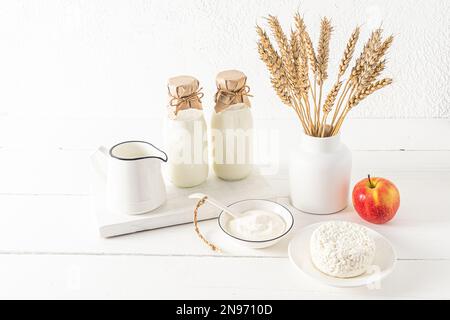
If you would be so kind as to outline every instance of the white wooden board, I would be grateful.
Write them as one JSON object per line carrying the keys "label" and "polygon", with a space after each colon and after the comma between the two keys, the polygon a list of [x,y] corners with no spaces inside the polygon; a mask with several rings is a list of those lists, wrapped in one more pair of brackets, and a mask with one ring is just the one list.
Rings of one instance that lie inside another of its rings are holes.
{"label": "white wooden board", "polygon": [[[177,225],[186,223],[193,222],[193,210],[198,200],[189,199],[188,196],[193,193],[203,193],[207,194],[223,203],[228,204],[241,200],[248,199],[264,199],[272,196],[270,185],[266,179],[255,171],[255,172],[245,179],[238,181],[225,181],[217,178],[211,172],[207,181],[198,186],[190,188],[179,188],[170,183],[166,176],[167,201],[160,207],[148,213],[137,215],[131,215],[107,209],[105,198],[105,182],[98,174],[93,173],[93,190],[92,194],[93,202],[93,209],[97,216],[100,235],[104,237],[112,237],[142,231]],[[210,205],[206,204],[200,208],[198,216],[199,221],[215,218],[219,215],[220,210]]]}

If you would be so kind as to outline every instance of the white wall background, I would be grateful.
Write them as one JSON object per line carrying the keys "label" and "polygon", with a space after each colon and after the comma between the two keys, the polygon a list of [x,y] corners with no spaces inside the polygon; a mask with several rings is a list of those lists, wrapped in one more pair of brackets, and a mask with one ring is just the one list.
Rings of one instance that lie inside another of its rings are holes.
{"label": "white wall background", "polygon": [[302,0],[246,0],[171,0],[167,1],[147,0],[2,0],[0,6],[0,147],[39,146],[66,148],[91,148],[105,140],[143,137],[158,141],[162,139],[160,129],[165,113],[167,77],[179,74],[190,74],[198,77],[205,92],[204,103],[207,115],[212,111],[215,73],[226,68],[239,68],[247,74],[253,95],[254,115],[259,123],[283,130],[281,137],[297,127],[295,115],[280,103],[270,87],[268,75],[257,54],[255,24],[266,25],[263,17],[269,14],[277,15],[288,29],[295,9],[303,13],[313,38],[317,40],[320,18],[324,15],[331,17],[335,28],[331,44],[331,77],[335,74],[336,63],[340,58],[347,39],[354,27],[359,24],[364,28],[360,39],[366,39],[372,29],[382,25],[387,34],[395,34],[395,41],[390,53],[386,75],[394,77],[394,84],[369,98],[354,111],[344,130],[351,147],[362,149],[404,148],[413,149],[450,149],[450,112],[449,76],[450,72],[450,2],[446,0],[376,0]]}

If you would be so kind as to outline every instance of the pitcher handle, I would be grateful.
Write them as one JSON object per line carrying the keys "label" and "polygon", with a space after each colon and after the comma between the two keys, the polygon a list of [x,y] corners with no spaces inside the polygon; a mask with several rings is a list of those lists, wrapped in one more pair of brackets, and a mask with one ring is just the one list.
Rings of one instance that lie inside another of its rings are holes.
{"label": "pitcher handle", "polygon": [[99,175],[103,178],[106,179],[107,160],[107,156],[108,152],[107,148],[103,146],[100,146],[91,156],[91,162],[94,168],[98,175]]}

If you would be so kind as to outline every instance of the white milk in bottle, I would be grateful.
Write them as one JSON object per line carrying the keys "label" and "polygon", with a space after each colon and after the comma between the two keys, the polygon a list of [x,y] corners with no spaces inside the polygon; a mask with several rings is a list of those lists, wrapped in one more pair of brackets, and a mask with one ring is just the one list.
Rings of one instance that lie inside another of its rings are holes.
{"label": "white milk in bottle", "polygon": [[166,143],[167,147],[169,175],[173,184],[179,187],[192,187],[200,184],[206,180],[208,175],[207,127],[203,114],[201,99],[204,96],[199,87],[199,82],[196,78],[189,76],[179,76],[168,79],[169,103],[168,110],[169,112],[166,124]]}
{"label": "white milk in bottle", "polygon": [[212,116],[211,129],[214,162],[213,167],[216,175],[225,180],[239,180],[248,176],[252,170],[252,154],[253,122],[250,108],[249,93],[249,88],[246,84],[247,77],[241,71],[235,70],[228,70],[219,73],[216,78],[217,92],[215,98],[215,109]]}

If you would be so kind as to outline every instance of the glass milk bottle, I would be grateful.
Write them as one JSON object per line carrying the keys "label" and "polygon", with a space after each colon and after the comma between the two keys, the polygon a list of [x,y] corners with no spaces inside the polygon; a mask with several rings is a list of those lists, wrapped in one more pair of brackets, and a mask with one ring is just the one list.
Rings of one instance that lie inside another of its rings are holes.
{"label": "glass milk bottle", "polygon": [[252,170],[252,154],[253,122],[250,108],[249,93],[249,88],[246,84],[247,77],[241,71],[235,70],[228,70],[219,73],[216,78],[217,91],[215,97],[215,110],[212,115],[211,128],[213,152],[213,167],[216,175],[225,180],[239,180],[248,176]]}
{"label": "glass milk bottle", "polygon": [[203,114],[201,99],[204,96],[199,87],[199,82],[196,78],[189,76],[178,76],[168,79],[168,86],[169,95],[168,118],[166,124],[166,147],[168,155],[168,161],[169,175],[172,183],[178,187],[192,187],[200,184],[206,180],[208,175],[207,127]]}

